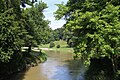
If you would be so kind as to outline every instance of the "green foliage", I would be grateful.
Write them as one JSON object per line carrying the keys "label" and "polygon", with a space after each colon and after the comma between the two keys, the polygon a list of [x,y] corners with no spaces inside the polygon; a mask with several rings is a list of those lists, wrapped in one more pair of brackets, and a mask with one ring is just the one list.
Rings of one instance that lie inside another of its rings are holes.
{"label": "green foliage", "polygon": [[52,48],[55,47],[55,44],[52,42],[50,42],[50,46],[48,47]]}
{"label": "green foliage", "polygon": [[60,45],[55,46],[58,48],[60,48]]}
{"label": "green foliage", "polygon": [[26,24],[25,29],[26,29],[28,33],[31,37],[30,39],[28,38],[26,41],[29,42],[29,40],[31,40],[32,40],[32,45],[33,44],[35,44],[33,42],[37,42],[37,44],[39,44],[47,42],[47,41],[49,34],[50,30],[49,25],[48,27],[49,21],[48,20],[44,20],[45,17],[44,17],[43,13],[42,13],[45,8],[47,8],[47,5],[45,3],[41,2],[40,3],[35,5],[36,6],[31,6],[33,7],[25,10],[24,9],[23,16],[24,17],[26,21],[25,20]]}
{"label": "green foliage", "polygon": [[[91,57],[100,58],[100,57],[104,57],[106,56],[110,58],[113,62],[112,62],[114,67],[116,67],[115,58],[116,55],[117,57],[120,53],[119,48],[120,50],[120,14],[119,16],[120,10],[120,1],[118,0],[107,0],[103,1],[97,0],[69,0],[66,5],[62,4],[56,5],[58,6],[58,10],[55,13],[56,19],[59,19],[65,16],[66,21],[67,21],[65,25],[66,30],[73,32],[74,37],[75,37],[72,41],[75,43],[74,48],[75,55],[76,54],[80,54],[83,56],[81,57],[86,57],[85,59],[89,61]],[[115,66],[114,65],[115,63]]]}
{"label": "green foliage", "polygon": [[91,58],[91,63],[89,68],[90,69],[86,71],[85,74],[85,80],[117,80],[119,79],[115,79],[114,75],[112,71],[112,67],[111,60],[107,58],[98,58],[100,59],[93,58],[92,60]]}
{"label": "green foliage", "polygon": [[63,3],[61,4],[56,4],[57,7],[58,5],[58,10],[54,13],[58,15],[55,15],[55,16],[57,20],[61,19],[65,14],[66,16],[66,14],[69,10],[68,6],[67,8]]}
{"label": "green foliage", "polygon": [[20,25],[19,27],[20,23],[20,22],[16,20],[16,18],[15,14],[12,13],[14,12],[12,8],[8,10],[7,9],[4,13],[0,13],[0,62],[8,62],[11,57],[13,54],[15,50],[20,50],[20,46],[21,46],[23,42],[24,41],[20,39],[20,36],[22,36],[21,29]]}
{"label": "green foliage", "polygon": [[74,39],[73,33],[67,30],[63,27],[59,28],[58,28],[54,30],[52,30],[49,37],[49,41],[47,42],[56,41],[63,40],[68,42],[68,44],[72,47],[70,43],[71,42],[72,42],[73,37]]}
{"label": "green foliage", "polygon": [[41,62],[45,62],[47,60],[47,56],[45,52],[40,50],[40,53],[38,57],[40,61]]}
{"label": "green foliage", "polygon": [[50,35],[49,38],[50,41],[49,42],[53,41],[57,41],[65,39],[64,38],[64,28],[62,27],[63,28],[58,28],[54,30],[52,30]]}
{"label": "green foliage", "polygon": [[[54,41],[53,43],[56,45],[60,45],[61,48],[68,48],[68,45],[66,41],[61,40],[59,41]],[[46,44],[40,45],[40,48],[49,48],[50,47],[50,43],[48,44]]]}
{"label": "green foliage", "polygon": [[[45,3],[41,2],[38,4],[37,4],[30,9],[26,9],[25,11],[21,9],[20,10],[21,1],[24,1],[22,0],[2,0],[0,3],[0,66],[0,78],[10,74],[12,74],[19,71],[26,69],[28,64],[34,63],[32,64],[37,64],[36,58],[37,59],[38,59],[31,51],[31,47],[32,45],[36,46],[37,43],[43,43],[42,39],[46,40],[49,33],[49,29],[48,25],[49,21],[44,20],[44,16],[42,12],[46,7],[47,7]],[[25,45],[29,46],[29,49],[24,52],[22,51],[21,47],[25,46]],[[26,0],[25,4],[26,3],[30,3],[31,5],[33,4],[32,2],[31,4],[29,0]]]}
{"label": "green foliage", "polygon": [[24,30],[22,27],[23,27],[21,20],[21,15],[19,0],[13,0],[15,1],[11,0],[7,1],[6,0],[2,0],[1,3],[2,5],[0,6],[3,6],[0,12],[0,66],[1,64],[0,69],[0,73],[3,78],[5,74],[6,75],[11,74],[17,71],[21,70],[26,67],[26,65],[23,54],[22,53],[21,48],[22,44],[23,46],[24,40],[23,41],[21,37],[23,36],[21,35],[25,35]]}

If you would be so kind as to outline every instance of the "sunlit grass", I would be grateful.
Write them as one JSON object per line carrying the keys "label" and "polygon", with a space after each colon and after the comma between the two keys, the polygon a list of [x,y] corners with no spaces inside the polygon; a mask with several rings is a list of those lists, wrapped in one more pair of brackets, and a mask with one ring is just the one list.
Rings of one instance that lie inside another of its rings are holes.
{"label": "sunlit grass", "polygon": [[[50,44],[40,45],[39,48],[48,48],[50,50],[62,51],[67,52],[73,52],[73,48],[69,48],[67,42],[62,40],[58,41],[54,41],[55,45],[55,47],[52,48],[50,48]],[[57,48],[56,46],[59,45],[60,45],[60,48]]]}

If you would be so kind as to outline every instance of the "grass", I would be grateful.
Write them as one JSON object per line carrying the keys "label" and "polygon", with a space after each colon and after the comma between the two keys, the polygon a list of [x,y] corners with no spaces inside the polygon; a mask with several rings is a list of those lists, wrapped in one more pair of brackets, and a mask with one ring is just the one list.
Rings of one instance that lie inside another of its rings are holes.
{"label": "grass", "polygon": [[47,44],[43,45],[40,45],[39,48],[49,48],[49,45],[51,44]]}
{"label": "grass", "polygon": [[55,47],[58,45],[60,45],[60,48],[68,48],[68,45],[66,41],[61,40],[59,41],[55,41],[54,44],[55,42]]}
{"label": "grass", "polygon": [[[58,41],[54,41],[55,47],[52,48],[56,48],[57,45],[60,45],[61,48],[67,48],[68,46],[67,42],[62,40]],[[46,45],[42,45],[38,46],[41,48],[51,48],[49,46],[51,45],[49,44],[44,44]]]}
{"label": "grass", "polygon": [[[69,52],[67,51],[73,52],[73,48],[69,48],[67,42],[62,40],[58,41],[54,41],[55,47],[51,48],[50,47],[49,48],[50,44],[40,45],[39,48],[46,48],[55,50],[60,51],[65,51]],[[60,45],[60,48],[56,48],[57,45]]]}

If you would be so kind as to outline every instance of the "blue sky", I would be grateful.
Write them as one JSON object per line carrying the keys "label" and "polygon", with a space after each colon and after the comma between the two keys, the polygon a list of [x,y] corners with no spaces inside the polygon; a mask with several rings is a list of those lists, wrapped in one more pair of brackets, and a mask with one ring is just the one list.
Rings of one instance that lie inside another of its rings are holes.
{"label": "blue sky", "polygon": [[45,19],[49,19],[48,20],[52,22],[48,25],[53,29],[53,30],[57,28],[59,28],[63,26],[64,23],[65,25],[65,20],[62,19],[62,20],[57,21],[55,20],[53,12],[55,12],[57,10],[57,6],[54,4],[58,4],[62,2],[66,3],[68,0],[41,0],[46,3],[48,7],[49,8],[45,9],[44,13],[45,17]]}
{"label": "blue sky", "polygon": [[[48,25],[53,29],[53,30],[61,27],[65,24],[65,20],[63,19],[57,21],[57,19],[56,21],[53,13],[59,8],[54,4],[60,4],[62,2],[67,3],[68,0],[42,0],[44,2],[47,4],[48,8],[44,10],[45,19],[49,20],[50,21],[52,22]],[[30,8],[32,6],[30,6],[26,4],[26,8]],[[20,6],[21,8],[23,7],[21,6]],[[29,0],[31,1],[33,0]],[[39,0],[37,0],[39,1],[41,1]]]}

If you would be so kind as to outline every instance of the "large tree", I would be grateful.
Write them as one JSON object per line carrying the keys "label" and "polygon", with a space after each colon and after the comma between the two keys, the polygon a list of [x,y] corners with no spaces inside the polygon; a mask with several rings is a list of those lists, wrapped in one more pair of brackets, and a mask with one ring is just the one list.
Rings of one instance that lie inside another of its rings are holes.
{"label": "large tree", "polygon": [[98,58],[107,56],[108,57],[112,60],[113,67],[115,68],[114,71],[117,67],[117,63],[118,64],[115,59],[117,59],[117,58],[120,53],[120,14],[119,16],[120,10],[120,1],[118,0],[69,0],[65,6],[62,2],[62,4],[57,4],[58,8],[58,9],[55,13],[56,19],[60,19],[65,16],[66,22],[67,20],[65,28],[68,30],[71,30],[76,38],[74,40],[75,45],[74,50],[75,53],[83,57],[88,57],[85,59],[89,60],[87,62],[92,58]]}
{"label": "large tree", "polygon": [[[41,2],[33,6],[32,7],[25,10],[24,9],[23,15],[25,19],[26,24],[25,28],[30,36],[31,36],[31,40],[34,42],[37,42],[37,44],[45,43],[47,41],[49,34],[50,30],[49,25],[48,27],[49,21],[48,20],[44,20],[45,16],[43,14],[43,10],[48,7],[47,6],[45,3]],[[30,40],[29,37],[28,40]]]}
{"label": "large tree", "polygon": [[[17,71],[19,71],[26,68],[27,64],[36,63],[36,56],[32,54],[29,50],[25,52],[22,52],[22,47],[28,42],[25,40],[31,39],[35,36],[34,40],[36,40],[36,42],[39,38],[37,40],[37,37],[41,37],[43,40],[43,36],[39,35],[40,34],[42,33],[39,28],[44,29],[44,27],[48,29],[49,29],[48,24],[48,22],[44,20],[42,10],[46,8],[46,4],[44,2],[44,6],[42,3],[33,8],[28,11],[33,13],[30,14],[30,13],[27,15],[24,15],[25,14],[20,7],[20,6],[24,0],[2,0],[0,3],[1,4],[0,7],[0,80],[2,80],[2,76],[3,77],[7,75],[11,74]],[[29,18],[25,18],[26,16],[30,17]],[[35,20],[38,19],[35,17],[38,17],[39,20]],[[32,3],[29,5],[33,6]],[[30,4],[29,0],[25,0],[28,1]],[[29,33],[32,32],[33,32],[34,30],[34,33]],[[34,18],[33,16],[34,14],[35,16]],[[28,16],[28,15],[32,15],[30,16]],[[28,2],[23,2],[26,3]],[[38,14],[37,12],[38,10]],[[38,28],[38,32],[37,30]],[[33,9],[35,10],[32,10]],[[30,21],[31,20],[33,21]],[[28,26],[29,25],[31,26]]]}
{"label": "large tree", "polygon": [[[13,0],[5,1],[7,0],[3,1],[5,0],[1,1],[1,5],[2,4],[0,8],[2,8],[0,14],[0,54],[1,52],[0,57],[0,62],[4,62],[9,61],[9,60],[11,57],[12,54],[13,56],[14,51],[19,50],[17,51],[21,51],[22,39],[20,37],[24,34],[22,33],[21,32],[21,25],[22,27],[20,19],[21,15],[20,16],[21,12],[19,7],[20,3],[18,0],[11,1]],[[18,2],[17,4],[15,3]]]}

